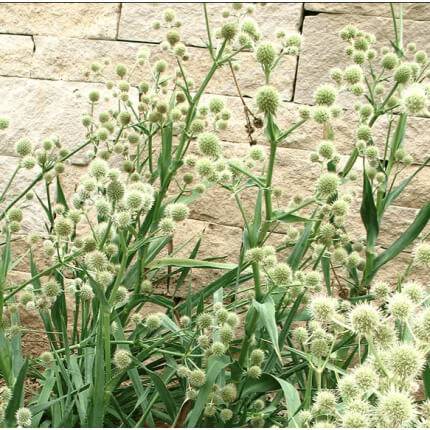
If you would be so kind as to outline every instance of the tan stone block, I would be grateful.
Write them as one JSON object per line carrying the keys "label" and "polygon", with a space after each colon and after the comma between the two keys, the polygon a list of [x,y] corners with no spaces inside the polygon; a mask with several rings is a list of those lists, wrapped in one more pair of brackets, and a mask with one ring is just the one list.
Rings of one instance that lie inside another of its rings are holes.
{"label": "tan stone block", "polygon": [[[375,49],[390,45],[389,40],[393,38],[393,29],[392,20],[388,18],[357,15],[348,15],[320,14],[315,16],[306,16],[304,20],[303,32],[305,43],[300,55],[294,100],[299,103],[314,104],[313,95],[318,85],[331,82],[329,74],[330,69],[337,67],[344,68],[352,63],[344,52],[346,45],[337,34],[344,26],[352,23],[362,30],[373,33],[376,38]],[[404,20],[404,44],[415,42],[418,49],[428,49],[430,43],[427,36],[430,27],[430,23],[426,21],[420,21]],[[364,97],[354,97],[347,93],[343,93],[338,98],[338,104],[345,107],[351,107],[358,101],[365,102]],[[376,64],[380,64],[377,59]]]}
{"label": "tan stone block", "polygon": [[8,35],[0,35],[0,56],[2,60],[0,64],[0,75],[13,76],[28,77],[30,73],[31,64],[33,52],[33,43],[31,37],[26,36]]}
{"label": "tan stone block", "polygon": [[[22,138],[28,138],[38,145],[53,135],[57,135],[65,148],[73,150],[86,142],[86,131],[81,122],[83,115],[89,113],[88,93],[93,90],[99,90],[101,95],[101,102],[97,104],[94,111],[96,118],[101,111],[113,106],[114,101],[105,102],[104,97],[110,94],[101,84],[94,84],[14,78],[0,78],[0,97],[3,102],[0,107],[0,115],[10,118],[10,127],[3,131],[0,146],[0,154],[5,155],[15,155],[14,150],[15,143]],[[88,161],[87,153],[88,147],[70,158],[71,162],[84,163]],[[130,98],[137,102],[137,90],[132,90]]]}
{"label": "tan stone block", "polygon": [[[43,37],[35,37],[36,50],[32,64],[31,76],[36,78],[62,80],[103,82],[108,79],[117,80],[116,65],[123,62],[131,71],[135,65],[138,50],[144,45],[140,43],[106,41],[102,40],[87,40],[71,38]],[[241,68],[236,74],[242,93],[251,96],[255,95],[257,89],[265,83],[264,75],[252,52],[242,52],[237,57]],[[201,85],[210,69],[212,62],[207,48],[188,48],[190,59],[183,64],[186,75],[194,80],[196,89]],[[283,99],[287,100],[291,99],[296,67],[296,58],[289,57],[272,73],[272,84],[280,88]],[[229,67],[225,65],[215,73],[206,89],[209,94],[238,95]],[[151,51],[150,62],[151,66],[161,59],[168,61],[169,67],[167,75],[173,74],[178,65],[174,56],[163,51],[159,45],[144,44]],[[130,81],[134,86],[143,81],[150,81],[152,76],[150,65],[136,66]],[[104,58],[110,58],[111,64],[104,69],[103,76],[91,74],[87,79],[84,74],[94,60],[102,64]]]}
{"label": "tan stone block", "polygon": [[[367,15],[387,17],[391,18],[392,14],[389,3],[379,3],[375,2],[369,3],[330,3],[320,2],[318,3],[305,3],[304,6],[305,10],[309,11],[339,14]],[[404,19],[410,19],[420,21],[430,20],[430,11],[427,3],[402,3]],[[396,4],[395,9],[396,14],[400,13],[397,5]]]}
{"label": "tan stone block", "polygon": [[68,37],[91,38],[103,38],[112,39],[116,37],[120,8],[118,3],[22,3],[2,3],[0,7],[0,24],[3,33],[11,33],[36,35],[59,35]]}
{"label": "tan stone block", "polygon": [[[171,8],[175,11],[177,17],[182,23],[180,30],[183,41],[187,44],[198,46],[204,46],[207,40],[203,5],[194,3],[177,3],[173,5],[164,3],[124,3],[121,12],[118,39],[135,40],[149,42],[159,42],[164,40],[165,33],[162,29],[155,32],[152,28],[152,22],[157,20],[162,21],[164,9]],[[302,3],[268,3],[263,6],[255,4],[255,12],[252,16],[258,24],[264,39],[269,38],[275,39],[275,32],[278,27],[288,31],[297,31],[301,25]],[[216,29],[229,20],[222,18],[221,13],[222,9],[227,8],[232,11],[231,5],[227,3],[208,3],[207,8],[213,38]]]}

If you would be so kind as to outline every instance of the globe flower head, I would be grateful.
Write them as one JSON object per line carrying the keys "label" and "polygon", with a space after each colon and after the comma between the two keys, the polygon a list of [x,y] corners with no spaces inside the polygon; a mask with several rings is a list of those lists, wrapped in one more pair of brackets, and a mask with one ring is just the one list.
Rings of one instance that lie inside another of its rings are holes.
{"label": "globe flower head", "polygon": [[198,140],[199,148],[200,152],[204,155],[215,158],[221,154],[221,148],[218,137],[214,133],[207,132],[200,135]]}
{"label": "globe flower head", "polygon": [[425,267],[430,268],[430,244],[426,243],[423,243],[416,245],[413,251],[414,261],[415,264],[420,267]]}
{"label": "globe flower head", "polygon": [[400,64],[395,71],[393,76],[395,81],[400,84],[406,84],[409,80],[411,76],[412,72],[410,65],[403,63],[405,64]]}
{"label": "globe flower head", "polygon": [[176,222],[181,222],[188,218],[189,213],[189,209],[188,208],[185,204],[181,203],[171,203],[173,204],[169,204],[166,208],[166,214]]}
{"label": "globe flower head", "polygon": [[238,27],[236,23],[234,22],[227,22],[222,26],[221,31],[220,33],[222,38],[229,42],[233,40],[236,36],[238,32]]}
{"label": "globe flower head", "polygon": [[23,407],[17,410],[15,414],[16,421],[18,426],[23,427],[31,427],[32,415],[30,409]]}
{"label": "globe flower head", "polygon": [[353,85],[358,83],[361,81],[363,74],[362,68],[356,65],[352,65],[347,68],[344,73],[344,79],[348,84]]}
{"label": "globe flower head", "polygon": [[418,304],[423,300],[424,296],[424,288],[420,283],[411,281],[403,285],[402,291],[414,304]]}
{"label": "globe flower head", "polygon": [[274,115],[279,107],[280,105],[280,99],[278,91],[274,87],[267,85],[267,86],[260,88],[256,96],[256,100],[257,106],[260,111],[265,113]]}
{"label": "globe flower head", "polygon": [[28,139],[22,139],[16,143],[15,147],[15,151],[18,156],[23,157],[24,157],[30,154],[33,150],[33,143]]}
{"label": "globe flower head", "polygon": [[406,392],[398,391],[393,389],[380,397],[377,408],[377,414],[381,421],[381,427],[408,427],[411,422],[415,417],[416,412],[411,398]]}
{"label": "globe flower head", "polygon": [[313,298],[310,304],[310,311],[312,316],[315,320],[324,321],[329,321],[335,314],[337,304],[337,300],[331,297],[323,296],[318,296]]}
{"label": "globe flower head", "polygon": [[426,93],[424,88],[419,84],[409,86],[403,93],[402,100],[402,106],[406,112],[412,115],[417,115],[425,113],[427,106],[428,102]]}
{"label": "globe flower head", "polygon": [[373,336],[377,329],[380,322],[380,316],[378,310],[370,304],[363,303],[355,306],[351,312],[350,317],[350,321],[352,326],[352,330],[360,336]]}
{"label": "globe flower head", "polygon": [[337,94],[337,90],[331,85],[321,85],[316,91],[314,95],[315,103],[318,105],[324,105],[329,106],[333,105],[336,100]]}
{"label": "globe flower head", "polygon": [[276,52],[275,48],[272,43],[268,42],[265,42],[260,44],[257,50],[256,57],[258,62],[264,66],[269,66],[274,63],[276,56]]}
{"label": "globe flower head", "polygon": [[199,369],[194,369],[196,370],[191,371],[188,377],[189,382],[191,386],[198,388],[202,387],[206,381],[206,376],[203,370]]}
{"label": "globe flower head", "polygon": [[316,192],[324,197],[329,197],[336,193],[340,184],[340,179],[336,174],[332,173],[324,173],[318,180],[316,187]]}
{"label": "globe flower head", "polygon": [[113,362],[116,367],[121,370],[125,369],[131,364],[132,360],[131,356],[129,352],[123,349],[117,349],[115,353],[113,358]]}
{"label": "globe flower head", "polygon": [[404,321],[408,318],[413,308],[413,304],[407,295],[403,293],[394,293],[390,298],[388,302],[388,309],[391,314],[395,318]]}
{"label": "globe flower head", "polygon": [[393,346],[390,350],[388,356],[388,367],[397,378],[402,381],[413,378],[421,371],[425,361],[423,355],[415,345],[411,343],[401,343]]}

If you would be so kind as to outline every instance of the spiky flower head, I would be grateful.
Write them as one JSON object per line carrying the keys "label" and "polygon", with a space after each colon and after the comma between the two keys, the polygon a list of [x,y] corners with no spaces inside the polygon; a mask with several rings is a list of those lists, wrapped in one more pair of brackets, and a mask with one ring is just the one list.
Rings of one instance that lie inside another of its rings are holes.
{"label": "spiky flower head", "polygon": [[278,91],[273,87],[268,85],[259,89],[256,96],[256,102],[259,110],[267,114],[275,114],[280,104],[280,99]]}
{"label": "spiky flower head", "polygon": [[399,380],[403,381],[410,378],[414,378],[420,371],[424,364],[424,358],[421,352],[416,347],[414,344],[405,342],[393,346],[390,350],[388,356],[388,367]]}
{"label": "spiky flower head", "polygon": [[43,294],[49,297],[55,298],[56,297],[60,294],[61,288],[60,290],[60,285],[53,279],[52,279],[43,283],[41,289]]}
{"label": "spiky flower head", "polygon": [[316,396],[313,409],[317,415],[326,414],[330,414],[334,412],[336,407],[337,401],[336,397],[334,393],[328,390],[321,390]]}
{"label": "spiky flower head", "polygon": [[413,251],[414,261],[414,263],[418,266],[430,268],[430,244],[426,243],[422,243],[417,245],[416,245]]}
{"label": "spiky flower head", "polygon": [[73,221],[68,218],[62,217],[64,216],[60,216],[55,220],[54,224],[54,228],[55,232],[59,237],[66,238],[72,234],[73,230]]}
{"label": "spiky flower head", "polygon": [[370,427],[370,421],[368,415],[359,412],[353,411],[349,411],[345,413],[344,414],[342,418],[342,427],[345,428],[366,428]]}
{"label": "spiky flower head", "polygon": [[314,95],[315,103],[318,105],[324,105],[329,106],[333,105],[336,100],[337,94],[337,90],[331,85],[327,84],[319,87],[316,91]]}
{"label": "spiky flower head", "polygon": [[219,356],[224,354],[226,349],[225,345],[222,342],[216,341],[212,344],[211,350],[212,354]]}
{"label": "spiky flower head", "polygon": [[252,365],[256,365],[260,366],[263,362],[265,357],[264,351],[261,349],[257,348],[252,351],[250,356],[250,360],[252,364]]}
{"label": "spiky flower head", "polygon": [[377,409],[378,418],[381,420],[381,427],[409,427],[409,425],[415,416],[415,411],[412,400],[409,395],[405,392],[395,390],[391,390],[379,398]]}
{"label": "spiky flower head", "polygon": [[339,380],[338,387],[339,391],[342,398],[345,403],[346,403],[356,398],[360,395],[362,391],[356,381],[355,377],[352,375],[346,375]]}
{"label": "spiky flower head", "polygon": [[17,410],[15,414],[16,421],[18,426],[21,427],[29,427],[31,426],[32,416],[30,409],[23,407]]}
{"label": "spiky flower head", "polygon": [[8,128],[9,126],[9,119],[2,117],[0,117],[0,130],[3,130]]}
{"label": "spiky flower head", "polygon": [[292,270],[290,266],[288,264],[284,263],[278,263],[274,268],[270,270],[269,274],[275,284],[281,285],[285,285],[291,283],[292,279]]}
{"label": "spiky flower head", "polygon": [[221,421],[225,423],[229,421],[230,421],[233,416],[233,413],[231,409],[225,408],[220,411],[220,417]]}
{"label": "spiky flower head", "polygon": [[329,108],[323,105],[319,105],[321,106],[316,106],[312,111],[312,117],[317,123],[322,124],[326,124],[326,123],[330,122],[331,117],[331,113]]}
{"label": "spiky flower head", "polygon": [[371,292],[374,296],[376,300],[386,300],[390,291],[389,285],[385,282],[381,281],[378,281],[373,284],[371,288]]}
{"label": "spiky flower head", "polygon": [[196,370],[191,371],[188,378],[189,380],[190,385],[197,388],[203,386],[206,381],[206,376],[203,370],[199,369],[194,369]]}
{"label": "spiky flower head", "polygon": [[95,158],[90,164],[88,170],[89,175],[93,177],[97,180],[99,180],[107,176],[108,170],[108,164],[106,161],[99,158]]}
{"label": "spiky flower head", "polygon": [[261,377],[262,371],[261,367],[257,366],[258,365],[253,365],[247,369],[247,374],[250,378],[257,379]]}
{"label": "spiky flower head", "polygon": [[425,112],[427,105],[427,96],[424,89],[421,85],[411,85],[404,91],[402,99],[402,104],[404,108],[409,114],[414,115],[421,114]]}
{"label": "spiky flower head", "polygon": [[256,57],[258,62],[263,65],[266,66],[270,66],[275,60],[276,56],[276,52],[275,48],[271,42],[265,42],[260,44],[257,50]]}
{"label": "spiky flower head", "polygon": [[153,331],[158,329],[161,325],[161,319],[159,315],[157,314],[151,314],[146,317],[146,324],[149,329],[149,330]]}
{"label": "spiky flower head", "polygon": [[406,64],[400,64],[396,69],[393,76],[395,81],[401,84],[406,84],[409,80],[411,76],[412,71],[410,65]]}
{"label": "spiky flower head", "polygon": [[305,327],[296,327],[292,332],[292,339],[301,344],[305,342],[307,339],[309,335],[308,332]]}
{"label": "spiky flower head", "polygon": [[93,291],[91,286],[85,284],[81,286],[80,291],[80,296],[83,301],[89,301],[93,299],[95,295]]}
{"label": "spiky flower head", "polygon": [[123,370],[125,369],[131,364],[132,360],[129,352],[123,349],[117,349],[115,353],[113,358],[113,362],[116,367],[118,367],[118,369]]}
{"label": "spiky flower head", "polygon": [[206,329],[211,327],[213,323],[213,318],[211,314],[207,313],[201,313],[197,318],[197,325],[202,329]]}
{"label": "spiky flower head", "polygon": [[351,85],[357,84],[361,81],[363,74],[361,67],[360,67],[356,65],[352,65],[347,68],[344,73],[344,78],[347,83]]}
{"label": "spiky flower head", "polygon": [[221,29],[220,33],[222,38],[226,40],[227,41],[232,41],[236,36],[238,32],[238,27],[236,23],[232,21],[224,24]]}
{"label": "spiky flower head", "polygon": [[18,156],[23,157],[24,157],[30,154],[33,150],[33,143],[28,139],[21,139],[16,143],[15,147],[15,151]]}
{"label": "spiky flower head", "polygon": [[411,301],[408,296],[403,293],[394,293],[390,298],[388,304],[388,311],[392,314],[394,318],[404,321],[408,318],[412,309],[413,305]]}
{"label": "spiky flower head", "polygon": [[336,174],[332,173],[324,173],[318,180],[316,187],[318,193],[325,197],[329,197],[337,192],[338,188],[340,184],[340,179]]}
{"label": "spiky flower head", "polygon": [[374,334],[380,322],[380,317],[379,313],[377,309],[371,305],[366,303],[362,303],[355,306],[352,310],[350,315],[350,319],[353,330],[356,333],[360,336],[370,336]]}
{"label": "spiky flower head", "polygon": [[101,271],[105,269],[107,265],[108,261],[106,256],[103,252],[98,250],[95,250],[85,255],[85,263],[91,271]]}
{"label": "spiky flower head", "polygon": [[415,304],[417,304],[421,302],[424,296],[424,288],[421,284],[417,282],[412,281],[403,285],[402,292]]}
{"label": "spiky flower head", "polygon": [[319,144],[318,148],[318,152],[320,156],[327,159],[331,159],[334,156],[335,152],[335,147],[334,142],[333,142],[329,140],[324,140]]}
{"label": "spiky flower head", "polygon": [[318,296],[313,298],[310,304],[310,311],[312,316],[315,320],[324,321],[328,321],[335,315],[337,303],[337,300],[331,297],[325,296]]}
{"label": "spiky flower head", "polygon": [[221,148],[218,137],[214,134],[210,132],[207,132],[200,135],[198,140],[199,148],[200,152],[204,155],[215,158],[219,156],[221,152]]}
{"label": "spiky flower head", "polygon": [[185,204],[181,203],[171,203],[173,204],[169,204],[166,208],[166,214],[176,222],[181,222],[188,218],[189,213],[189,209],[188,208]]}

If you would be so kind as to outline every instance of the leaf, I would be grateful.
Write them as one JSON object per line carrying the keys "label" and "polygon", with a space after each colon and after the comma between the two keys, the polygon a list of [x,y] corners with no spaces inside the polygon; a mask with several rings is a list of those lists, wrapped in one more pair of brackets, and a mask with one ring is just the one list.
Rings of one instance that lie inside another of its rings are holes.
{"label": "leaf", "polygon": [[56,180],[57,198],[57,202],[61,204],[65,207],[65,208],[67,212],[68,208],[67,202],[60,183],[59,176],[57,176]]}
{"label": "leaf", "polygon": [[[311,233],[313,223],[309,222],[306,226],[299,239],[296,243],[294,247],[292,252],[287,259],[287,262],[294,271],[298,270],[299,265],[309,246],[308,239]],[[313,211],[312,218],[313,218],[316,212],[317,211]]]}
{"label": "leaf", "polygon": [[379,233],[379,228],[377,212],[374,200],[373,195],[372,187],[368,178],[365,172],[363,174],[364,185],[363,188],[363,197],[360,211],[363,222],[367,232],[367,240],[369,244],[374,244]]}
{"label": "leaf", "polygon": [[231,270],[237,266],[234,264],[219,263],[201,260],[188,259],[184,258],[165,258],[152,261],[152,262],[145,266],[150,270],[170,266],[184,267],[195,268],[207,268],[222,269]]}
{"label": "leaf", "polygon": [[170,417],[174,420],[176,416],[176,406],[174,401],[163,380],[155,373],[151,371],[145,367],[146,371],[150,377],[160,397],[163,402]]}
{"label": "leaf", "polygon": [[424,390],[426,398],[426,400],[430,398],[430,367],[428,363],[427,363],[423,372],[422,373],[422,377],[424,386]]}
{"label": "leaf", "polygon": [[183,403],[179,412],[173,425],[171,426],[174,428],[182,428],[191,408],[192,402],[192,400],[188,399]]}
{"label": "leaf", "polygon": [[384,198],[381,210],[381,213],[379,213],[379,220],[381,220],[383,215],[385,211],[388,207],[390,205],[396,200],[406,187],[412,180],[430,161],[430,156],[412,175],[395,188]]}
{"label": "leaf", "polygon": [[324,279],[326,284],[327,290],[328,295],[331,296],[331,284],[330,265],[330,258],[324,255],[321,259],[321,265],[323,272]]}
{"label": "leaf", "polygon": [[288,211],[276,210],[274,211],[273,212],[273,217],[271,221],[280,221],[286,223],[302,222],[306,223],[312,221],[312,219],[301,217],[297,215],[292,214],[291,211]]}
{"label": "leaf", "polygon": [[264,303],[260,303],[254,300],[253,305],[257,311],[271,339],[272,343],[280,362],[282,363],[281,353],[279,348],[278,333],[275,314],[276,315],[275,307],[272,299],[269,295]]}
{"label": "leaf", "polygon": [[28,355],[22,365],[13,387],[12,391],[12,395],[10,400],[5,411],[5,421],[6,427],[15,427],[15,414],[18,409],[22,406],[24,397],[24,382],[26,377],[28,366]]}
{"label": "leaf", "polygon": [[208,397],[213,388],[213,384],[215,383],[217,377],[221,371],[230,364],[230,360],[225,356],[211,356],[208,361],[207,366],[208,371],[206,377],[206,382],[200,390],[197,398],[191,412],[188,416],[186,422],[186,426],[190,428],[195,428],[200,418]]}
{"label": "leaf", "polygon": [[430,203],[428,203],[418,213],[414,221],[402,235],[385,251],[377,257],[375,258],[373,272],[372,271],[366,280],[368,284],[371,280],[379,269],[381,267],[389,261],[396,257],[401,252],[409,246],[418,236],[427,224],[430,218]]}
{"label": "leaf", "polygon": [[284,394],[285,399],[287,407],[289,420],[289,427],[300,427],[300,421],[296,421],[296,423],[293,423],[293,418],[301,406],[301,401],[297,389],[293,385],[286,381],[280,378],[274,377],[281,387]]}

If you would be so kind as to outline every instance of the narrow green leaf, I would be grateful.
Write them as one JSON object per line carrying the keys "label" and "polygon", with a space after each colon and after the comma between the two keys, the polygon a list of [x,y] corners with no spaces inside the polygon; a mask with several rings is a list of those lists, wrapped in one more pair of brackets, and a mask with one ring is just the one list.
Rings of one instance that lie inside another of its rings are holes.
{"label": "narrow green leaf", "polygon": [[374,244],[379,233],[379,229],[377,212],[375,203],[374,201],[372,187],[368,178],[365,172],[363,174],[364,187],[363,185],[363,197],[360,211],[362,220],[367,232],[367,239],[368,243]]}
{"label": "narrow green leaf", "polygon": [[418,213],[414,221],[404,233],[385,251],[376,258],[374,262],[374,270],[369,276],[366,281],[369,283],[379,269],[381,267],[389,261],[396,257],[396,256],[410,245],[411,245],[425,227],[430,219],[430,203],[428,203]]}
{"label": "narrow green leaf", "polygon": [[170,393],[162,379],[155,373],[146,368],[145,369],[150,377],[159,395],[165,406],[168,413],[172,420],[174,420],[176,416],[177,410],[176,405]]}
{"label": "narrow green leaf", "polygon": [[161,268],[169,266],[185,267],[194,268],[207,268],[222,269],[231,270],[237,266],[234,264],[219,263],[201,260],[188,259],[184,258],[165,258],[161,259],[155,260],[145,266],[151,270],[157,268]]}
{"label": "narrow green leaf", "polygon": [[254,300],[253,305],[257,311],[271,339],[272,343],[280,362],[282,362],[279,346],[278,333],[275,314],[276,316],[275,306],[271,297],[270,296],[266,298],[265,303],[260,303]]}
{"label": "narrow green leaf", "polygon": [[221,371],[230,364],[230,360],[225,356],[211,356],[208,361],[207,367],[208,371],[206,377],[206,381],[202,388],[199,390],[199,394],[191,411],[187,418],[186,423],[187,428],[195,428],[200,418],[208,397],[213,388],[213,384],[215,383],[216,379]]}
{"label": "narrow green leaf", "polygon": [[15,427],[15,421],[16,423],[15,415],[16,411],[23,405],[24,395],[24,382],[26,377],[28,366],[28,356],[27,356],[20,370],[13,387],[12,392],[12,396],[9,402],[5,412],[5,422],[7,427]]}
{"label": "narrow green leaf", "polygon": [[289,427],[301,427],[301,423],[299,417],[293,418],[297,412],[300,408],[301,404],[300,398],[297,389],[293,385],[286,381],[280,378],[274,377],[281,387],[284,394],[285,399],[287,407],[288,414],[289,420]]}

